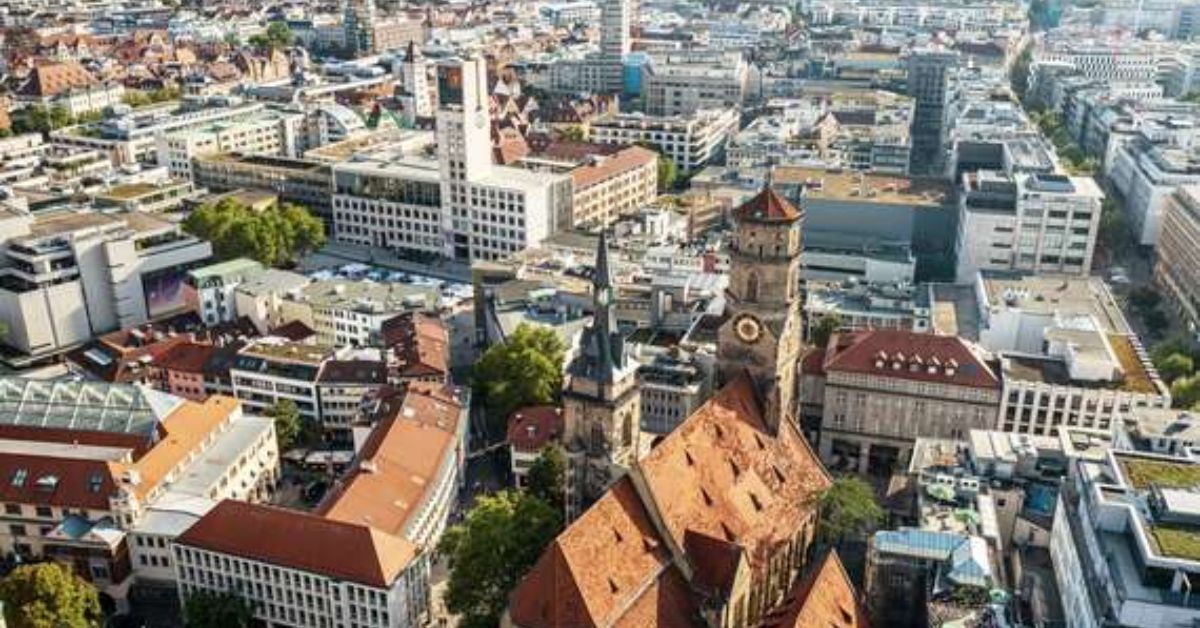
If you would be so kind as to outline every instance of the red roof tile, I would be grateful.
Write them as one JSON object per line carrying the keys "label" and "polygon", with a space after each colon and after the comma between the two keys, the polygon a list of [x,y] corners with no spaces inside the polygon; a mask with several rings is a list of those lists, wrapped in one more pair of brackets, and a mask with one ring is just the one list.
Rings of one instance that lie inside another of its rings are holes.
{"label": "red roof tile", "polygon": [[443,376],[448,372],[449,360],[449,344],[448,335],[444,325],[438,317],[416,312],[407,312],[385,321],[381,326],[381,333],[385,346],[391,348],[395,361],[394,368],[400,378],[419,378],[433,376]]}
{"label": "red roof tile", "polygon": [[239,556],[380,588],[388,588],[415,555],[416,549],[404,539],[359,525],[334,520],[307,513],[233,500],[223,500],[176,539],[178,544]]}
{"label": "red roof tile", "polygon": [[835,334],[826,350],[823,368],[826,373],[845,372],[892,377],[910,380],[991,389],[1000,388],[999,379],[983,359],[964,341],[957,337],[897,330],[875,330]]}
{"label": "red roof tile", "polygon": [[525,452],[537,452],[549,443],[556,440],[563,434],[564,422],[561,409],[554,406],[531,406],[517,411],[510,417],[507,429],[507,440],[514,449]]}
{"label": "red roof tile", "polygon": [[110,509],[109,498],[116,494],[117,487],[105,461],[61,458],[32,454],[27,455],[2,453],[0,457],[0,499],[5,502],[78,508],[106,511]]}
{"label": "red roof tile", "polygon": [[741,221],[765,222],[788,221],[794,221],[803,217],[803,211],[797,208],[793,203],[777,193],[773,187],[767,186],[758,194],[734,210],[734,216]]}
{"label": "red roof tile", "polygon": [[218,349],[211,345],[192,342],[183,342],[173,346],[155,360],[154,365],[158,368],[168,371],[197,374],[203,374],[205,365]]}
{"label": "red roof tile", "polygon": [[576,191],[581,190],[629,172],[648,167],[655,167],[658,156],[656,152],[637,146],[630,146],[615,154],[601,159],[594,163],[575,168],[570,172]]}
{"label": "red roof tile", "polygon": [[808,628],[812,627],[833,628],[869,628],[867,614],[836,552],[830,551],[814,570],[801,579],[789,594],[783,607],[769,615],[759,624],[759,628]]}

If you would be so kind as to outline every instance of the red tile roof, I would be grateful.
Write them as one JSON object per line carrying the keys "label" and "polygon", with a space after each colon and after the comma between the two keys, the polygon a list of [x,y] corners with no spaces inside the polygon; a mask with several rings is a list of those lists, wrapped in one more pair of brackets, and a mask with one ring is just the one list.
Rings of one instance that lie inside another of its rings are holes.
{"label": "red tile roof", "polygon": [[449,360],[449,341],[446,329],[442,321],[436,316],[413,312],[406,312],[390,319],[381,324],[381,333],[385,346],[390,347],[395,358],[394,368],[400,378],[442,377],[448,372]]}
{"label": "red tile roof", "polygon": [[991,389],[999,389],[1000,381],[991,368],[966,342],[957,337],[897,330],[874,330],[838,334],[834,335],[825,353],[823,368],[826,373],[845,372],[892,377],[910,380]]}
{"label": "red tile roof", "polygon": [[629,613],[635,613],[637,618],[674,617],[673,625],[694,625],[695,608],[685,582],[671,561],[670,553],[660,540],[631,480],[627,476],[614,484],[607,493],[557,537],[511,596],[510,614],[516,624],[526,628],[570,626],[578,628],[613,625],[644,626],[659,625],[652,621],[635,620]]}
{"label": "red tile roof", "polygon": [[270,335],[281,337],[296,342],[304,341],[316,335],[316,332],[300,320],[293,320],[276,327],[270,331]]}
{"label": "red tile roof", "polygon": [[[743,564],[759,573],[779,550],[793,540],[812,517],[812,495],[830,486],[831,480],[797,429],[789,423],[772,435],[762,417],[763,407],[748,376],[742,374],[688,418],[555,540],[510,597],[510,618],[524,628],[614,625],[629,626],[696,625],[695,614],[705,596],[728,587]],[[667,550],[668,545],[681,548],[693,579],[689,583]]]}
{"label": "red tile roof", "polygon": [[[109,498],[116,494],[116,485],[105,461],[80,459],[59,458],[34,454],[17,454],[1,453],[0,458],[0,500],[11,503],[45,505],[106,511],[110,509]],[[17,479],[24,477],[18,485]]]}
{"label": "red tile roof", "polygon": [[629,146],[617,153],[599,160],[594,163],[578,167],[570,171],[575,190],[581,190],[638,169],[649,167],[656,167],[658,155],[653,151],[637,146]]}
{"label": "red tile roof", "polygon": [[788,222],[797,220],[803,217],[803,211],[795,206],[792,202],[777,193],[773,187],[767,186],[758,194],[734,210],[734,216],[740,221],[765,222]]}
{"label": "red tile roof", "polygon": [[32,71],[29,79],[21,88],[19,92],[23,96],[42,97],[52,97],[74,89],[85,88],[96,86],[100,82],[82,66],[75,62],[66,62],[62,63],[48,63],[36,66]]}
{"label": "red tile roof", "polygon": [[553,406],[531,406],[517,411],[510,417],[507,429],[507,440],[511,447],[521,452],[537,452],[549,443],[556,440],[563,434],[564,424],[561,408]]}
{"label": "red tile roof", "polygon": [[830,551],[814,570],[801,579],[789,594],[783,607],[769,615],[759,624],[759,628],[869,628],[867,614],[836,552]]}
{"label": "red tile roof", "polygon": [[389,587],[417,553],[415,547],[403,539],[362,525],[352,524],[302,512],[232,500],[223,500],[176,539],[179,544],[242,557],[380,588]]}
{"label": "red tile roof", "polygon": [[196,374],[203,374],[205,365],[218,349],[212,345],[193,342],[182,342],[173,346],[154,360],[154,366],[167,371]]}
{"label": "red tile roof", "polygon": [[438,474],[446,457],[458,442],[458,422],[463,408],[456,400],[445,395],[440,387],[414,382],[408,389],[393,415],[377,425],[364,444],[353,466],[328,494],[316,512],[328,518],[372,527],[401,537],[411,516],[419,512],[437,484]]}

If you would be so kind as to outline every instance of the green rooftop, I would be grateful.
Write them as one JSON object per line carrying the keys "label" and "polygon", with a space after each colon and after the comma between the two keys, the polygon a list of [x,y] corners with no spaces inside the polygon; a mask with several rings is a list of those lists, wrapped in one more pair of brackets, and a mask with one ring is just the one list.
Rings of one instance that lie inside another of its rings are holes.
{"label": "green rooftop", "polygon": [[143,183],[133,183],[113,186],[108,190],[99,195],[104,198],[109,198],[117,200],[130,200],[154,193],[164,188],[163,187],[151,184]]}
{"label": "green rooftop", "polygon": [[1164,488],[1191,488],[1200,486],[1200,464],[1192,464],[1161,461],[1121,456],[1117,458],[1123,469],[1124,474],[1135,489],[1144,490],[1153,485]]}
{"label": "green rooftop", "polygon": [[1192,527],[1168,525],[1156,525],[1151,527],[1151,533],[1162,555],[1175,558],[1200,561],[1200,531]]}

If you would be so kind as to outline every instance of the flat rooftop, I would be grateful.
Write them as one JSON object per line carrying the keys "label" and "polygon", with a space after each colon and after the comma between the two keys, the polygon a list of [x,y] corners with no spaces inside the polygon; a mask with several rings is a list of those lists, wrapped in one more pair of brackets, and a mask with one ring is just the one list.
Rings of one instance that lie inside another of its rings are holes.
{"label": "flat rooftop", "polygon": [[937,178],[918,178],[846,171],[832,171],[814,168],[780,166],[773,170],[773,180],[776,185],[806,186],[806,198],[882,204],[897,204],[919,206],[947,206],[952,200],[952,187],[947,183]]}
{"label": "flat rooftop", "polygon": [[983,279],[983,289],[988,305],[995,307],[1006,307],[1032,313],[1057,314],[1064,317],[1094,316],[1104,331],[1126,334],[1132,332],[1106,284],[1100,278],[1045,275],[984,274]]}
{"label": "flat rooftop", "polygon": [[322,345],[311,345],[292,342],[257,342],[242,350],[242,355],[277,360],[310,364],[319,364],[326,359],[332,357],[337,350],[333,347]]}

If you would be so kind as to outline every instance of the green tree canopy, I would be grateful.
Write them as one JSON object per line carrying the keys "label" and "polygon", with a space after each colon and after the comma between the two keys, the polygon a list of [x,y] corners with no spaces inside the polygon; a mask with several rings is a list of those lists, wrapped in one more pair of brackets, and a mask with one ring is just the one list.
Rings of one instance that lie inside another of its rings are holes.
{"label": "green tree canopy", "polygon": [[303,421],[296,403],[289,399],[281,399],[275,403],[270,413],[274,421],[277,439],[280,451],[285,451],[292,448],[297,442],[304,430]]}
{"label": "green tree canopy", "polygon": [[842,321],[840,316],[836,314],[822,315],[813,325],[809,332],[810,343],[816,347],[821,348],[826,347],[832,334],[838,330],[842,325]]}
{"label": "green tree canopy", "polygon": [[559,130],[560,137],[564,140],[578,142],[582,142],[586,140],[586,133],[583,127],[579,125],[573,125]]}
{"label": "green tree canopy", "polygon": [[222,592],[197,591],[188,597],[183,608],[186,626],[190,628],[244,628],[250,626],[253,616],[253,609],[246,600],[234,593]]}
{"label": "green tree canopy", "polygon": [[664,191],[673,189],[677,182],[678,178],[677,166],[673,160],[668,157],[660,154],[657,164],[657,174],[659,190]]}
{"label": "green tree canopy", "polygon": [[451,570],[445,600],[448,610],[462,616],[461,625],[470,628],[496,626],[507,603],[509,593],[535,563],[546,546],[562,528],[562,513],[543,501],[524,492],[505,491],[494,495],[481,497],[467,515],[464,522],[449,529],[443,537],[438,549],[448,557]]}
{"label": "green tree canopy", "polygon": [[101,612],[97,591],[92,585],[76,575],[67,567],[54,562],[20,565],[0,582],[0,598],[4,603],[4,616],[9,628],[50,628],[95,626],[100,618]]}
{"label": "green tree canopy", "polygon": [[527,475],[527,490],[529,494],[544,501],[557,510],[562,511],[564,504],[567,463],[565,454],[561,447],[555,444],[549,444],[543,448],[528,470]]}
{"label": "green tree canopy", "polygon": [[825,542],[836,544],[847,538],[854,537],[867,533],[882,522],[885,513],[877,502],[872,488],[867,482],[855,476],[843,476],[836,479],[830,488],[819,496],[820,520],[818,528],[821,539]]}
{"label": "green tree canopy", "polygon": [[1191,376],[1195,370],[1194,361],[1190,355],[1179,353],[1172,353],[1164,358],[1160,361],[1155,361],[1155,366],[1164,380],[1170,383],[1181,377]]}
{"label": "green tree canopy", "polygon": [[1170,390],[1174,406],[1178,408],[1189,409],[1195,409],[1200,402],[1200,374],[1194,374],[1190,376],[1177,378],[1171,385]]}
{"label": "green tree canopy", "polygon": [[321,220],[302,207],[285,203],[276,205],[264,211],[257,211],[232,199],[225,199],[215,204],[202,206],[189,215],[183,224],[185,231],[212,243],[215,257],[224,260],[239,257],[250,257],[268,266],[280,266],[293,264],[302,256],[323,246],[325,239],[324,228]]}
{"label": "green tree canopy", "polygon": [[491,426],[502,431],[509,416],[521,407],[553,403],[558,397],[562,384],[562,374],[566,346],[552,329],[522,323],[505,342],[494,345],[487,350],[474,367],[474,386],[483,399],[488,410]]}

